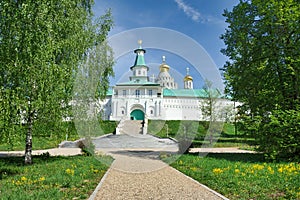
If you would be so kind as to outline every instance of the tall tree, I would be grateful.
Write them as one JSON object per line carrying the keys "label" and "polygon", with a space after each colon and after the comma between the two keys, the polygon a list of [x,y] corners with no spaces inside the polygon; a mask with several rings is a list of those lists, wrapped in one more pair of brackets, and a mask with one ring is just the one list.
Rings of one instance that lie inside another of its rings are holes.
{"label": "tall tree", "polygon": [[[210,125],[205,138],[205,141],[209,141],[209,145],[212,146],[214,142],[218,139],[223,127],[223,123],[221,122],[223,117],[223,106],[221,100],[221,93],[215,88],[213,88],[213,84],[210,80],[205,80],[205,84],[203,88],[203,94],[206,96],[200,102],[200,106],[204,120],[210,122]],[[215,136],[215,141],[214,139]]]}
{"label": "tall tree", "polygon": [[112,20],[110,10],[105,15],[94,21],[92,11],[93,1],[79,0],[47,0],[35,1],[31,0],[23,1],[2,0],[0,4],[0,88],[1,100],[0,104],[1,114],[1,135],[6,135],[13,132],[11,127],[22,122],[26,129],[25,164],[32,164],[31,152],[32,150],[32,132],[36,123],[40,121],[47,121],[60,122],[68,109],[68,103],[72,96],[72,89],[73,81],[80,63],[86,56],[88,50],[104,41],[108,32],[112,25]]}
{"label": "tall tree", "polygon": [[[247,116],[253,121],[252,126],[262,130],[258,136],[265,135],[264,139],[260,142],[266,142],[267,138],[272,136],[272,129],[267,133],[262,133],[263,126],[271,121],[271,116],[280,111],[299,111],[300,99],[300,24],[300,5],[299,0],[267,0],[263,1],[255,0],[240,0],[239,4],[234,7],[232,11],[225,10],[224,15],[229,26],[221,37],[225,41],[226,48],[221,50],[224,55],[228,56],[230,60],[224,65],[224,75],[227,87],[227,91],[234,99],[244,103],[241,110]],[[263,150],[267,150],[267,144]]]}

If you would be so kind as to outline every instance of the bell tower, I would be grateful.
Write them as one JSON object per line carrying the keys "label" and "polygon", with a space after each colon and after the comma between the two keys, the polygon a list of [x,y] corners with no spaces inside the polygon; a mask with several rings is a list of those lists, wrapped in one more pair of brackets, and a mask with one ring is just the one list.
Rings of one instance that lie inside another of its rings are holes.
{"label": "bell tower", "polygon": [[142,40],[138,40],[139,48],[134,50],[134,52],[136,55],[135,61],[133,66],[130,68],[133,74],[130,78],[130,81],[137,82],[135,83],[144,82],[150,81],[149,80],[148,74],[149,68],[145,63],[144,55],[146,52],[147,51],[142,48]]}

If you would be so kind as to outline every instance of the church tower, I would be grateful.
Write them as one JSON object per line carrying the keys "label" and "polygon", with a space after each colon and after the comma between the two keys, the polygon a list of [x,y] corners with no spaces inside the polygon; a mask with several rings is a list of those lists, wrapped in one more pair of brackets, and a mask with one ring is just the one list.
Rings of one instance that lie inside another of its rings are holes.
{"label": "church tower", "polygon": [[149,68],[145,63],[144,55],[146,52],[147,51],[143,49],[141,45],[142,44],[142,40],[138,40],[139,48],[134,50],[134,53],[136,53],[136,58],[133,66],[130,68],[133,73],[134,74],[130,77],[130,81],[132,81],[136,83],[146,82],[150,81],[149,80],[148,74]]}
{"label": "church tower", "polygon": [[189,68],[186,68],[186,76],[184,78],[184,89],[193,89],[193,79],[191,75],[189,75]]}
{"label": "church tower", "polygon": [[173,77],[171,77],[170,73],[169,75],[169,71],[170,67],[166,64],[166,57],[164,56],[162,56],[162,64],[160,66],[160,72],[156,81],[158,83],[163,87],[169,89],[176,89],[178,88],[178,84],[175,82]]}

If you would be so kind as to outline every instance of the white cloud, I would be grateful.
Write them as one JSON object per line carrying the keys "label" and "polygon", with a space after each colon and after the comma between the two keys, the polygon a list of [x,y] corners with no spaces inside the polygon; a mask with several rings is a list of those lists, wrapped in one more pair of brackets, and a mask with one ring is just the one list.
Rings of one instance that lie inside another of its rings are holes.
{"label": "white cloud", "polygon": [[182,9],[187,16],[191,17],[192,20],[196,22],[200,22],[199,21],[203,22],[205,21],[203,17],[202,17],[200,12],[199,12],[195,9],[192,7],[188,5],[182,0],[175,0],[175,1],[180,9]]}

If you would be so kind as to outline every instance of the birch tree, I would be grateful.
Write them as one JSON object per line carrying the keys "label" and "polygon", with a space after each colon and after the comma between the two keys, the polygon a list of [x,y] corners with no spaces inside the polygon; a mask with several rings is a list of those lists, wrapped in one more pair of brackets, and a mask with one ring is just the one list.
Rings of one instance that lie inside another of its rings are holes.
{"label": "birch tree", "polygon": [[105,40],[106,36],[112,25],[112,20],[110,11],[98,19],[94,20],[92,11],[93,1],[77,0],[54,0],[50,1],[46,0],[36,1],[2,0],[0,4],[0,90],[1,97],[0,106],[0,116],[1,136],[13,137],[13,127],[17,124],[22,124],[26,131],[25,158],[25,164],[32,164],[32,134],[35,124],[41,121],[61,122],[63,116],[68,114],[68,103],[72,96],[72,87],[74,78],[77,72],[78,66],[86,56],[86,52],[91,48]]}

